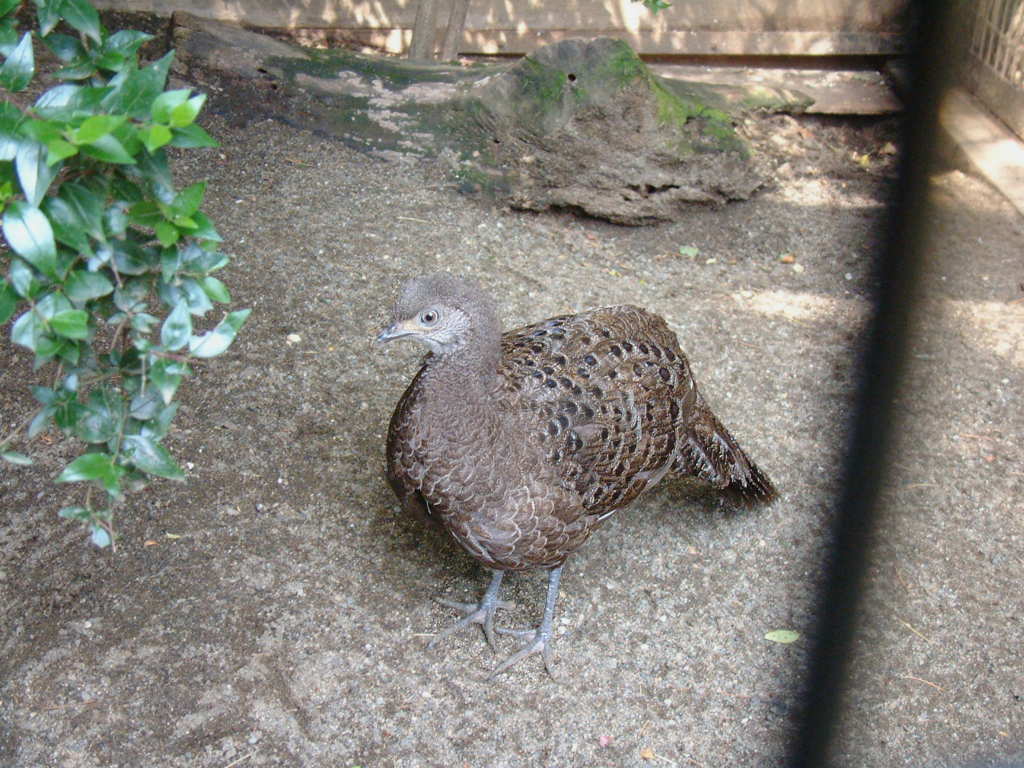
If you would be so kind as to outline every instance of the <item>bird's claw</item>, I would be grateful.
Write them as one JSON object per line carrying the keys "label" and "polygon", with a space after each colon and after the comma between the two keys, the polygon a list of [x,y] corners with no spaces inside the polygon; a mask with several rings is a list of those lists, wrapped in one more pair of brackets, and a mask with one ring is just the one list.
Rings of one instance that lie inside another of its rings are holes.
{"label": "bird's claw", "polygon": [[497,650],[495,639],[494,617],[497,610],[514,608],[514,604],[506,601],[498,600],[482,600],[478,603],[467,603],[449,600],[442,598],[433,598],[436,602],[443,606],[457,610],[464,614],[463,618],[436,635],[427,645],[427,649],[432,650],[443,639],[463,629],[471,624],[481,624],[487,643],[493,650]]}
{"label": "bird's claw", "polygon": [[530,638],[526,644],[496,667],[488,676],[488,680],[492,679],[527,657],[535,653],[541,654],[545,669],[550,677],[554,680],[558,680],[553,670],[552,659],[552,641],[549,631],[540,628],[527,630],[505,629],[498,629],[497,633],[521,637]]}

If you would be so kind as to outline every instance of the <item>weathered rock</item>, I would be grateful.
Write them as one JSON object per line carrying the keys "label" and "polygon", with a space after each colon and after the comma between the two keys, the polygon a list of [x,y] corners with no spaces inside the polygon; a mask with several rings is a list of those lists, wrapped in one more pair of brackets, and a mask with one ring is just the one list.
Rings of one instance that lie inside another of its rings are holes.
{"label": "weathered rock", "polygon": [[687,203],[715,203],[748,198],[764,181],[754,168],[745,143],[735,134],[729,114],[703,101],[681,95],[652,73],[626,43],[608,37],[592,40],[568,40],[539,49],[508,70],[471,85],[466,102],[467,111],[492,140],[495,163],[507,173],[510,203],[518,208],[537,210],[564,206],[615,222],[632,225],[673,219]]}
{"label": "weathered rock", "polygon": [[[565,41],[543,48],[513,64],[491,64],[466,67],[419,63],[341,51],[309,50],[222,23],[176,13],[172,39],[178,51],[177,71],[214,89],[213,107],[224,102],[234,115],[257,114],[274,116],[336,137],[355,147],[392,159],[395,155],[441,157],[466,189],[491,191],[521,209],[567,208],[622,224],[642,224],[675,218],[686,205],[748,198],[764,181],[732,127],[733,118],[747,108],[742,89],[666,80],[653,74],[626,43],[608,38]],[[808,102],[790,93],[772,93],[758,87],[759,109],[800,111]]]}

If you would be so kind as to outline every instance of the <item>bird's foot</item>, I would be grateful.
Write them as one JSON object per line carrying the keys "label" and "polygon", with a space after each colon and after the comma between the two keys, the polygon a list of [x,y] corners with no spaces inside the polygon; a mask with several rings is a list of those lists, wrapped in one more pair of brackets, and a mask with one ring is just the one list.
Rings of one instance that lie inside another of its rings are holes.
{"label": "bird's foot", "polygon": [[533,629],[518,630],[514,629],[498,629],[497,633],[527,639],[526,644],[496,667],[487,678],[492,679],[527,657],[535,653],[541,654],[545,669],[551,678],[557,681],[558,679],[554,673],[552,665],[552,647],[553,643],[550,626],[542,624],[539,628]]}
{"label": "bird's foot", "polygon": [[488,645],[496,652],[495,631],[493,624],[495,614],[498,609],[509,609],[514,607],[513,603],[496,599],[489,601],[485,598],[478,603],[465,603],[439,598],[434,598],[435,602],[446,607],[461,611],[464,615],[462,619],[436,635],[427,645],[428,650],[434,648],[443,639],[463,629],[471,624],[481,624]]}
{"label": "bird's foot", "polygon": [[435,636],[427,645],[428,650],[432,649],[443,639],[474,623],[481,625],[488,645],[496,652],[495,633],[493,624],[495,614],[498,609],[508,609],[515,606],[511,603],[497,599],[503,575],[503,571],[494,571],[491,582],[482,599],[477,603],[465,603],[447,600],[442,598],[434,598],[437,603],[460,611],[465,615],[462,619]]}

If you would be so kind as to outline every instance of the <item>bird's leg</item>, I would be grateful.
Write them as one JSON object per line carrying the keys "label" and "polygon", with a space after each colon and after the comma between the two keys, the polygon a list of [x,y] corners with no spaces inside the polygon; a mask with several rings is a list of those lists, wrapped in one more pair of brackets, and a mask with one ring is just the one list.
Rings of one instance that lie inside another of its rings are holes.
{"label": "bird's leg", "polygon": [[479,603],[463,603],[435,597],[436,602],[447,607],[461,611],[465,614],[463,618],[434,637],[427,646],[428,650],[434,648],[440,640],[474,623],[481,624],[487,642],[493,650],[497,650],[495,642],[493,622],[497,608],[506,609],[511,608],[513,604],[497,599],[504,572],[500,570],[494,570],[491,582]]}
{"label": "bird's leg", "polygon": [[501,634],[508,634],[531,639],[519,650],[496,667],[489,677],[489,679],[501,673],[531,654],[539,652],[542,656],[545,668],[552,679],[556,679],[551,665],[552,627],[556,601],[559,589],[562,565],[549,571],[549,578],[543,618],[539,627],[529,630],[496,630]]}

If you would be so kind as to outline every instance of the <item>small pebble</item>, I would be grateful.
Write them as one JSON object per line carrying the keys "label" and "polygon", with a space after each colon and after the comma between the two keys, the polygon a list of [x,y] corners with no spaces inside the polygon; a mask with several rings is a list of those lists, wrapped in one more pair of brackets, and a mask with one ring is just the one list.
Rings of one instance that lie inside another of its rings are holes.
{"label": "small pebble", "polygon": [[286,340],[288,344],[297,344],[301,342],[301,336],[298,334],[292,333],[287,335]]}

